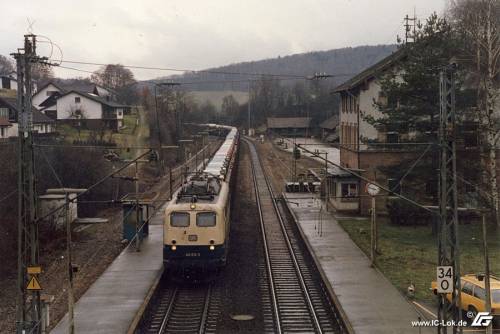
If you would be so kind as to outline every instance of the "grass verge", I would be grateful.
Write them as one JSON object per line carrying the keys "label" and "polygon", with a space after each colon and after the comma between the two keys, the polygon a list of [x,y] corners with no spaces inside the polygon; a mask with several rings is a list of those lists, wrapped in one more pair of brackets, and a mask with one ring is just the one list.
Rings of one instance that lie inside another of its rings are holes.
{"label": "grass verge", "polygon": [[[379,243],[380,253],[377,259],[377,266],[386,277],[400,290],[404,293],[412,282],[415,286],[415,296],[416,300],[429,301],[435,300],[435,296],[429,291],[431,281],[435,280],[437,260],[437,240],[433,234],[430,226],[396,226],[382,221],[379,225]],[[482,240],[482,230],[480,222],[460,225],[459,229],[461,266],[461,274],[484,272],[484,262]],[[355,243],[369,256],[370,252],[370,221],[342,220],[338,221]],[[487,236],[490,260],[490,266],[492,273],[500,273],[500,230],[494,226],[489,225],[487,229]]]}

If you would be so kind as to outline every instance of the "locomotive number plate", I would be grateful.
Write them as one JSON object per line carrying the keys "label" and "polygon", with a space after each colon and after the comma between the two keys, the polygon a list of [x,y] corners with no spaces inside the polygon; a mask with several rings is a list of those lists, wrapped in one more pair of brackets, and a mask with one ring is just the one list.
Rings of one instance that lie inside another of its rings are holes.
{"label": "locomotive number plate", "polygon": [[186,253],[185,256],[188,257],[199,257],[200,255],[200,253],[196,252],[189,252],[191,253]]}
{"label": "locomotive number plate", "polygon": [[188,241],[197,241],[197,235],[189,235],[188,237]]}

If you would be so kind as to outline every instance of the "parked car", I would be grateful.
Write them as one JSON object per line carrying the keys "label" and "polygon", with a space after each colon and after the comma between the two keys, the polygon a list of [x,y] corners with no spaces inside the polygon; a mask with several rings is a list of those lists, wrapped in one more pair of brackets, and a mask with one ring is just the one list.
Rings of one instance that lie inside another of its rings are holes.
{"label": "parked car", "polygon": [[[464,312],[471,312],[475,316],[479,312],[485,312],[486,310],[485,302],[486,298],[485,283],[485,276],[481,274],[468,274],[461,277],[461,307]],[[491,308],[491,314],[495,316],[495,320],[500,317],[500,279],[490,275]],[[437,295],[437,284],[434,280],[431,284],[432,291]],[[447,294],[447,299],[451,302],[451,294]]]}

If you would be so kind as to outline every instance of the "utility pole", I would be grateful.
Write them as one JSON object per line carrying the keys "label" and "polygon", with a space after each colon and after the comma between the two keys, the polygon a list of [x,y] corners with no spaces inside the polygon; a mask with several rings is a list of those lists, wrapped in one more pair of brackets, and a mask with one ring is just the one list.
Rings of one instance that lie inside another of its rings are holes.
{"label": "utility pole", "polygon": [[249,80],[248,83],[248,96],[247,113],[247,117],[248,117],[247,121],[248,127],[248,131],[247,135],[250,136],[251,122],[251,80]]}
{"label": "utility pole", "polygon": [[74,317],[74,301],[73,278],[73,273],[74,275],[72,260],[72,249],[71,245],[72,241],[71,228],[71,220],[69,199],[69,195],[67,191],[65,193],[65,218],[67,238],[66,237],[67,245],[67,255],[68,277],[68,334],[75,334]]}
{"label": "utility pole", "polygon": [[[308,76],[306,79],[310,81],[324,80],[325,79],[331,78],[334,76],[323,72],[324,73],[316,73],[312,76]],[[307,139],[309,136],[309,127],[311,126],[310,117],[310,106],[309,97],[313,97],[310,93],[309,96],[307,100],[306,111],[306,116],[309,122],[308,126],[306,129],[306,133],[305,144],[307,144]],[[311,86],[312,85],[308,86],[311,87]]]}
{"label": "utility pole", "polygon": [[140,250],[140,233],[142,233],[142,230],[140,228],[141,221],[140,217],[141,209],[139,205],[139,175],[138,162],[140,161],[135,161],[135,173],[134,177],[135,193],[135,202],[136,224],[136,236],[135,234],[136,241],[135,246],[136,244],[136,251],[139,252]]}
{"label": "utility pole", "polygon": [[[161,129],[159,117],[158,103],[157,94],[157,87],[164,87],[162,86],[170,87],[179,86],[181,83],[173,82],[161,82],[159,83],[155,83],[155,103],[156,119],[158,135],[159,146],[159,151],[161,168],[162,174],[163,172],[164,164],[164,160],[162,152],[162,142]],[[179,141],[181,137],[179,133],[181,127],[180,122],[180,117],[178,117],[177,107],[176,106],[175,113],[176,134],[175,137],[176,141],[176,145],[179,146]],[[165,100],[165,104],[168,112],[168,91]],[[178,153],[178,160],[180,155],[182,153]],[[163,106],[163,100],[162,103]]]}
{"label": "utility pole", "polygon": [[326,212],[328,212],[329,211],[328,206],[329,208],[329,193],[328,174],[328,153],[327,151],[323,154],[325,154],[325,200],[326,206],[325,204]]}
{"label": "utility pole", "polygon": [[162,142],[161,129],[159,116],[158,107],[157,88],[162,85],[160,84],[156,84],[155,82],[154,86],[155,106],[156,122],[158,141],[158,153],[159,157],[158,166],[158,176],[160,176],[163,174],[164,162],[162,151],[161,146],[162,148]]}
{"label": "utility pole", "polygon": [[16,60],[18,85],[17,96],[17,103],[19,128],[18,133],[18,267],[17,290],[16,321],[16,330],[18,334],[27,333],[41,333],[41,314],[40,287],[33,289],[28,287],[28,271],[32,268],[39,268],[39,245],[36,206],[36,198],[34,168],[34,157],[32,131],[33,116],[32,111],[32,92],[31,67],[33,63],[47,62],[47,59],[36,56],[36,35],[29,34],[24,36],[24,48],[20,49],[13,55]]}
{"label": "utility pole", "polygon": [[[440,324],[452,320],[457,324],[462,320],[461,305],[460,267],[459,250],[458,223],[457,181],[456,172],[456,125],[455,102],[455,83],[454,74],[456,66],[452,64],[440,70],[440,116],[439,141],[441,153],[440,164],[440,196],[439,206],[440,218],[438,242],[438,267],[447,266],[452,268],[452,283],[451,302],[446,298],[446,294],[441,292],[438,296],[439,300],[438,317],[439,322],[438,333],[443,334],[448,333],[447,327]],[[462,327],[457,325],[452,328],[452,333],[462,333]]]}
{"label": "utility pole", "polygon": [[[490,272],[490,267],[487,240],[486,214],[483,210],[482,215],[482,226],[483,242],[483,246],[485,266],[485,278],[484,276],[485,284],[485,295],[486,299],[485,304],[485,311],[491,313],[491,295]],[[492,323],[490,322],[486,329],[486,334],[492,334]]]}
{"label": "utility pole", "polygon": [[415,12],[413,18],[412,18],[407,15],[406,15],[404,19],[405,23],[404,25],[405,29],[405,43],[408,43],[411,39],[411,42],[415,42],[416,38],[416,28],[417,20]]}

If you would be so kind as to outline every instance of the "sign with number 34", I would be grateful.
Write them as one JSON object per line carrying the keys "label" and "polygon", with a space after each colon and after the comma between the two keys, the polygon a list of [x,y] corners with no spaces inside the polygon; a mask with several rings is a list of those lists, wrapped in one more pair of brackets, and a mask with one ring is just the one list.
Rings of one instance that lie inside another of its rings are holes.
{"label": "sign with number 34", "polygon": [[437,269],[437,292],[440,293],[452,293],[453,291],[453,267],[451,266],[438,266]]}

